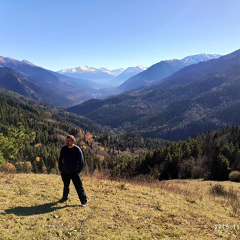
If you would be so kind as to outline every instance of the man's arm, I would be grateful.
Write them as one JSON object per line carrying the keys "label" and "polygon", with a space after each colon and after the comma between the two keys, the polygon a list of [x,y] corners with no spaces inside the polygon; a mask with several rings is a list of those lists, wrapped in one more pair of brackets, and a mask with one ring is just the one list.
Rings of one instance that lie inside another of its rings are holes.
{"label": "man's arm", "polygon": [[78,155],[79,153],[78,160],[78,166],[77,173],[80,173],[82,171],[84,164],[84,159],[82,151],[78,146],[79,151]]}
{"label": "man's arm", "polygon": [[58,163],[58,167],[60,172],[62,172],[63,168],[63,155],[62,151],[64,150],[61,149],[60,155]]}

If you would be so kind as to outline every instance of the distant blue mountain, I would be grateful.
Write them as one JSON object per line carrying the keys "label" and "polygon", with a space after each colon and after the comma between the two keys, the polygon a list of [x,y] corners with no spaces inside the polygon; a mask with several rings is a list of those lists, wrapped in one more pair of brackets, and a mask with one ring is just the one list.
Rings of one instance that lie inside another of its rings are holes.
{"label": "distant blue mountain", "polygon": [[195,55],[186,57],[180,60],[175,59],[162,61],[153,65],[146,70],[141,72],[137,75],[133,76],[127,80],[119,86],[120,91],[124,91],[142,86],[148,85],[154,82],[156,82],[160,81],[169,76],[175,72],[187,66],[200,62],[218,58],[221,55],[215,54],[198,54],[200,55]]}
{"label": "distant blue mountain", "polygon": [[[55,98],[54,105],[63,106],[67,106],[79,103],[84,101],[88,99],[95,90],[95,89],[91,87],[95,84],[93,82],[79,79],[70,78],[54,72],[45,69],[37,66],[25,60],[24,61],[20,61],[7,57],[0,57],[0,67],[6,67],[15,70],[15,76],[17,71],[20,75],[19,79],[26,79],[22,83],[26,84],[30,82],[36,86],[43,88],[48,91],[48,98],[39,98],[45,103],[53,104],[53,101],[50,101],[51,97]],[[26,85],[26,88],[29,88],[29,92],[32,88]],[[8,89],[12,90],[8,84]],[[42,94],[45,96],[47,94]]]}

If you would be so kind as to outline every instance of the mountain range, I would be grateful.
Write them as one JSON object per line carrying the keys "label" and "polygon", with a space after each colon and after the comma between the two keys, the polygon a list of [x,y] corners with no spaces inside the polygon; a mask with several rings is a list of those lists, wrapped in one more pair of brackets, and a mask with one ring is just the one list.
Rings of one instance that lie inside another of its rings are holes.
{"label": "mountain range", "polygon": [[[95,92],[94,82],[81,79],[77,79],[60,74],[37,66],[25,60],[21,61],[16,60],[8,57],[0,57],[0,68],[2,72],[0,78],[0,87],[6,88],[17,92],[33,99],[41,101],[56,106],[68,106],[85,101],[90,96]],[[16,85],[21,85],[21,89],[16,87]]]}
{"label": "mountain range", "polygon": [[3,88],[8,89],[20,94],[29,98],[43,102],[46,102],[52,105],[53,105],[66,106],[72,103],[71,101],[64,96],[58,93],[43,85],[31,79],[17,71],[11,68],[5,67],[0,67],[0,86]]}
{"label": "mountain range", "polygon": [[[197,54],[199,55],[187,56],[181,60],[175,59],[162,61],[153,65],[148,68],[142,66],[130,67],[126,69],[122,69],[110,70],[103,68],[98,69],[86,66],[82,66],[74,68],[68,69],[63,69],[58,72],[67,76],[77,77],[82,78],[90,79],[95,82],[96,91],[92,96],[92,98],[104,98],[113,95],[119,94],[130,89],[139,87],[144,86],[163,79],[168,76],[182,68],[186,66],[200,62],[218,58],[221,55],[215,54]],[[103,82],[102,77],[107,74],[108,75]],[[115,77],[109,81],[111,75]]]}
{"label": "mountain range", "polygon": [[[1,69],[0,82],[0,86],[17,92],[35,100],[38,100],[55,106],[66,107],[80,103],[92,98],[103,98],[111,95],[120,93],[133,87],[131,83],[129,87],[120,88],[118,85],[135,75],[146,71],[146,68],[140,66],[123,69],[109,70],[105,68],[96,69],[91,67],[83,66],[76,68],[67,69],[56,72],[39,67],[26,60],[21,61],[6,57],[0,57],[0,65]],[[197,57],[197,62],[207,58],[201,54]],[[215,57],[215,55],[208,55],[211,57]]]}
{"label": "mountain range", "polygon": [[64,75],[76,78],[94,80],[96,81],[107,82],[112,79],[116,76],[122,72],[122,70],[120,69],[111,71],[105,68],[101,68],[99,69],[91,67],[85,66],[80,66],[80,67],[64,69],[62,69],[58,71],[57,72]]}
{"label": "mountain range", "polygon": [[135,67],[130,67],[126,69],[120,74],[115,77],[112,81],[112,83],[115,85],[113,86],[118,86],[120,85],[127,80],[133,76],[134,76],[146,70],[147,70],[147,68],[142,66],[139,66]]}
{"label": "mountain range", "polygon": [[99,69],[91,67],[85,66],[81,66],[79,67],[64,69],[62,69],[58,71],[57,72],[66,76],[68,76],[82,79],[86,79],[94,81],[99,84],[100,88],[103,87],[115,87],[119,85],[131,77],[147,69],[146,67],[141,66],[133,67],[129,67],[126,69],[121,68],[119,69],[110,70],[106,68],[99,68]]}
{"label": "mountain range", "polygon": [[[134,131],[144,137],[159,138],[170,140],[185,139],[193,134],[204,133],[211,130],[239,124],[240,114],[238,110],[240,106],[239,88],[240,76],[240,50],[224,56],[201,54],[184,58],[180,60],[174,59],[159,62],[147,68],[140,67],[130,68],[114,73],[109,81],[124,81],[121,85],[114,87],[105,87],[108,80],[102,85],[98,80],[76,78],[39,67],[26,60],[20,61],[5,57],[0,57],[0,87],[14,91],[35,100],[55,106],[64,108],[68,111],[85,117],[96,123],[107,127],[104,129],[112,129],[116,132],[129,132]],[[109,70],[101,68],[102,73]]]}
{"label": "mountain range", "polygon": [[162,61],[153,65],[144,71],[139,73],[139,74],[133,76],[119,86],[120,91],[125,91],[130,89],[135,88],[142,86],[148,85],[154,82],[160,81],[165,78],[169,76],[175,72],[187,66],[201,62],[213,59],[217,59],[221,56],[217,54],[199,54],[197,55],[189,56],[184,58],[180,60],[176,59]]}
{"label": "mountain range", "polygon": [[[67,111],[82,115],[100,124],[123,130],[127,132],[132,131],[139,133],[145,137],[154,137],[173,140],[185,139],[193,134],[205,133],[209,130],[218,129],[222,127],[231,126],[239,124],[240,114],[239,108],[240,104],[240,49],[230,54],[206,61],[202,61],[185,67],[158,81],[146,86],[142,86],[128,91],[121,94],[103,99],[90,100],[83,103],[66,109]],[[155,69],[157,64],[137,75],[146,74],[151,68]],[[174,61],[175,65],[179,67],[179,61]],[[162,61],[159,65],[163,65]]]}

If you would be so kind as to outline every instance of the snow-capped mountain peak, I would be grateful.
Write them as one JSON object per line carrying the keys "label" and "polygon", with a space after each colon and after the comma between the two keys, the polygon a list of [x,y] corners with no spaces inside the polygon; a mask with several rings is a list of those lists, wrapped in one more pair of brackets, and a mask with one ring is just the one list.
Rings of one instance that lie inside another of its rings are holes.
{"label": "snow-capped mountain peak", "polygon": [[116,77],[113,81],[116,85],[119,85],[131,77],[137,74],[146,70],[147,68],[140,65],[135,67],[130,67],[123,71],[122,73],[117,76]]}
{"label": "snow-capped mountain peak", "polygon": [[106,68],[102,67],[103,68],[99,68],[98,70],[108,74],[112,74],[111,70],[110,70]]}
{"label": "snow-capped mountain peak", "polygon": [[207,61],[211,59],[216,59],[220,57],[222,55],[216,54],[207,54],[203,53],[203,54],[194,55],[185,57],[186,58],[181,59],[181,61],[186,62],[184,63],[191,65],[189,64],[193,64],[203,61]]}
{"label": "snow-capped mountain peak", "polygon": [[74,68],[60,69],[62,70],[57,71],[58,73],[73,77],[83,79],[95,80],[108,81],[112,79],[124,71],[124,69],[108,70],[110,69],[104,68],[99,68],[99,69],[91,67],[84,65],[86,66],[81,66]]}
{"label": "snow-capped mountain peak", "polygon": [[94,73],[98,71],[96,68],[90,67],[89,67],[85,65],[86,66],[80,66],[76,68],[75,69],[79,72],[89,72]]}
{"label": "snow-capped mountain peak", "polygon": [[57,72],[62,74],[63,72],[63,74],[66,73],[75,73],[78,71],[74,68],[69,68],[65,69],[62,69]]}
{"label": "snow-capped mountain peak", "polygon": [[125,70],[124,73],[135,73],[136,74],[143,71],[147,69],[147,68],[140,65],[135,67],[130,67]]}
{"label": "snow-capped mountain peak", "polygon": [[122,73],[125,69],[122,68],[118,69],[110,70],[106,68],[102,67],[97,69],[98,68],[91,67],[84,65],[85,66],[81,66],[73,68],[62,69],[58,71],[57,72],[65,75],[83,79],[96,80],[110,80]]}
{"label": "snow-capped mountain peak", "polygon": [[138,69],[142,71],[144,71],[148,68],[141,65],[137,66],[136,69]]}
{"label": "snow-capped mountain peak", "polygon": [[89,67],[85,65],[86,66],[80,66],[75,68],[71,68],[63,69],[59,70],[58,73],[96,73],[98,70],[95,68]]}

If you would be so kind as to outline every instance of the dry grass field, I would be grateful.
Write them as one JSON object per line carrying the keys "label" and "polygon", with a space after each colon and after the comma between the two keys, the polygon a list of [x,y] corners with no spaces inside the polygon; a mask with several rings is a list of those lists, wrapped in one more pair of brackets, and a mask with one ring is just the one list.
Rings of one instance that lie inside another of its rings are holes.
{"label": "dry grass field", "polygon": [[82,177],[85,189],[88,196],[88,206],[82,209],[72,183],[70,187],[70,201],[63,203],[58,203],[62,193],[62,183],[59,175],[31,174],[10,174],[0,173],[0,239],[7,240],[14,239],[47,239],[51,240],[59,239],[151,239],[240,239],[240,184],[231,182],[216,182],[196,180],[174,180],[158,182],[145,182],[139,183],[107,180],[96,174],[94,177]]}

